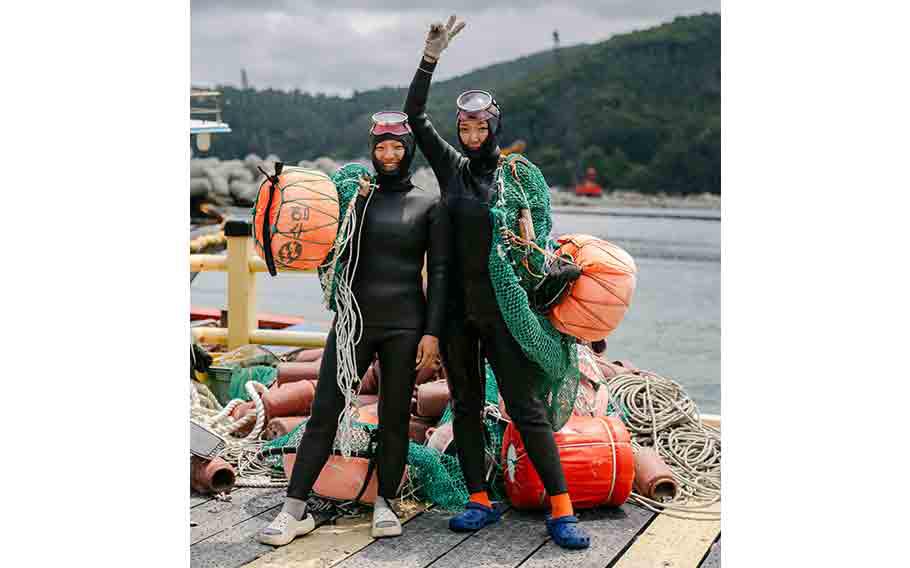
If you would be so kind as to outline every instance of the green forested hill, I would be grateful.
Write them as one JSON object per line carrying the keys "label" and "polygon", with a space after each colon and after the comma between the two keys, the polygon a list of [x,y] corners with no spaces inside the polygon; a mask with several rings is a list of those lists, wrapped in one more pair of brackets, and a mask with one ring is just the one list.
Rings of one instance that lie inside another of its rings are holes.
{"label": "green forested hill", "polygon": [[[716,13],[680,18],[655,28],[616,36],[604,42],[548,51],[483,68],[433,85],[428,109],[442,135],[455,143],[454,98],[465,89],[480,88],[492,91],[504,110],[504,144],[520,138],[528,143],[525,154],[541,167],[550,185],[568,185],[588,166],[594,166],[607,186],[652,191],[687,192],[720,192],[720,17]],[[339,159],[366,155],[366,137],[370,115],[377,110],[402,107],[405,88],[385,88],[356,93],[350,98],[287,92],[223,87],[226,119],[234,133],[216,137],[211,154],[226,159],[242,157],[253,151],[261,156],[273,153],[291,162],[326,155]],[[410,76],[396,82],[408,83]]]}

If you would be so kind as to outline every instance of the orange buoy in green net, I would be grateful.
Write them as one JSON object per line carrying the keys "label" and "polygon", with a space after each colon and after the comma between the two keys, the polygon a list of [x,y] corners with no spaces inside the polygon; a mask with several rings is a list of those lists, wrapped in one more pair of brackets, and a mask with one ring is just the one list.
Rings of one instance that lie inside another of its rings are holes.
{"label": "orange buoy in green net", "polygon": [[276,172],[262,182],[254,206],[254,239],[257,252],[266,262],[272,275],[279,271],[312,270],[321,265],[334,244],[338,228],[339,210],[338,196],[335,185],[327,175],[319,171],[287,166],[276,162]]}
{"label": "orange buoy in green net", "polygon": [[569,289],[548,314],[549,321],[561,332],[588,341],[595,341],[605,338],[619,325],[627,310],[635,289],[637,268],[633,259],[625,250],[610,242],[588,235],[564,235],[556,239],[560,246],[556,255],[568,254],[581,269],[581,276],[571,284]]}

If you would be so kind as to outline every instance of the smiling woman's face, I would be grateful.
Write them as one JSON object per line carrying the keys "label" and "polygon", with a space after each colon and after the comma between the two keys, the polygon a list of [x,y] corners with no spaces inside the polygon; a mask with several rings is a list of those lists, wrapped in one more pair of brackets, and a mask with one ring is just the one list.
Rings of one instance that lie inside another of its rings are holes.
{"label": "smiling woman's face", "polygon": [[489,127],[486,120],[464,119],[459,121],[459,136],[463,144],[467,147],[473,150],[478,150],[489,135]]}
{"label": "smiling woman's face", "polygon": [[405,147],[401,142],[394,140],[385,140],[376,145],[374,149],[374,156],[378,162],[382,164],[383,169],[388,172],[396,170],[399,166],[405,155]]}

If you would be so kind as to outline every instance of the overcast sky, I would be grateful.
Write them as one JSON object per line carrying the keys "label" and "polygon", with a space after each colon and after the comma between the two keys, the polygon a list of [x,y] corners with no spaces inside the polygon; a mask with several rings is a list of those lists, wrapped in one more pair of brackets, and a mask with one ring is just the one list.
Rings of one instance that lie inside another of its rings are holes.
{"label": "overcast sky", "polygon": [[558,29],[562,46],[601,41],[614,34],[648,27],[672,20],[675,16],[720,11],[720,0],[579,0],[556,2],[537,0],[469,0],[453,1],[425,0],[418,2],[399,0],[191,0],[191,69],[193,86],[240,85],[241,69],[246,69],[251,86],[347,95],[354,91],[389,85],[407,85],[421,54],[426,31],[431,21],[444,20],[453,12],[468,24],[443,54],[436,76],[445,79],[474,69],[553,47],[552,31]]}

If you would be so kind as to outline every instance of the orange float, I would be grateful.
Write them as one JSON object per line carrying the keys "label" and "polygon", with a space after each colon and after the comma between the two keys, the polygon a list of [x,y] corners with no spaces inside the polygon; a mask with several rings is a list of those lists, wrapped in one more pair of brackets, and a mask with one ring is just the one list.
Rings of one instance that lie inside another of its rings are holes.
{"label": "orange float", "polygon": [[635,289],[637,268],[631,256],[621,248],[613,244],[589,235],[565,235],[556,239],[560,245],[556,255],[568,254],[581,269],[581,276],[573,282],[558,304],[548,314],[549,321],[561,332],[587,341],[596,341],[607,337],[618,325],[624,317]]}
{"label": "orange float", "polygon": [[262,182],[254,206],[254,239],[257,252],[266,262],[273,277],[280,270],[312,270],[321,265],[334,243],[337,233],[339,214],[338,194],[334,184],[328,176],[318,171],[286,166],[276,162],[276,174],[268,177]]}
{"label": "orange float", "polygon": [[[331,454],[313,486],[313,492],[320,496],[343,501],[352,501],[360,492],[369,470],[369,458],[352,456],[347,459],[340,455]],[[369,481],[358,502],[371,504],[375,502],[378,491],[378,478],[375,466]],[[376,403],[359,408],[359,421],[370,424],[378,424],[378,409]],[[295,452],[283,455],[283,463],[286,476],[290,479],[297,456]],[[399,492],[407,477],[407,465],[399,487]]]}
{"label": "orange float", "polygon": [[[625,502],[631,493],[635,476],[635,462],[629,433],[619,419],[611,416],[571,416],[565,426],[554,435],[572,503],[575,508],[582,509],[604,505],[617,506]],[[504,433],[502,452],[506,493],[512,506],[521,509],[546,509],[549,502],[545,488],[527,454],[517,428],[511,422]]]}
{"label": "orange float", "polygon": [[[369,468],[369,460],[361,457],[353,457],[346,459],[342,456],[333,454],[328,459],[313,487],[313,492],[324,497],[345,501],[352,501],[360,491]],[[371,504],[375,502],[378,491],[378,479],[375,466],[369,482],[358,502]],[[297,457],[295,454],[286,454],[283,458],[285,475],[290,477]],[[406,466],[402,484],[407,474]]]}
{"label": "orange float", "polygon": [[290,416],[309,416],[315,399],[317,381],[307,380],[301,380],[296,382],[291,382],[268,390],[262,397],[262,401],[267,419]]}

